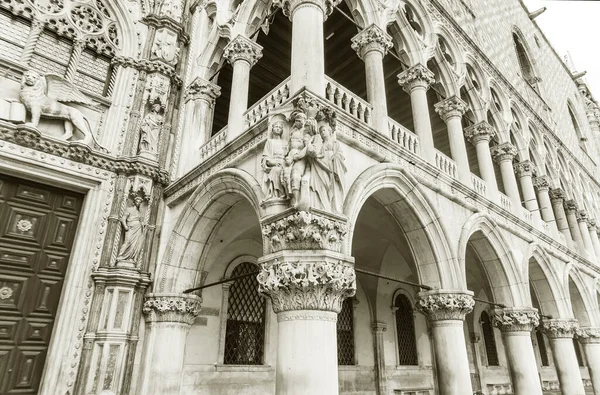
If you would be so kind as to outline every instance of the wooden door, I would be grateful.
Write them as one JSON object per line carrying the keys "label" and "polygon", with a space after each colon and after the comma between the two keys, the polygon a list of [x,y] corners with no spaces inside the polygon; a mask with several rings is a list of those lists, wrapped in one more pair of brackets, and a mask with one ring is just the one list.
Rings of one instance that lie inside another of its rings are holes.
{"label": "wooden door", "polygon": [[83,200],[82,195],[0,175],[0,394],[36,394],[39,386],[61,292]]}

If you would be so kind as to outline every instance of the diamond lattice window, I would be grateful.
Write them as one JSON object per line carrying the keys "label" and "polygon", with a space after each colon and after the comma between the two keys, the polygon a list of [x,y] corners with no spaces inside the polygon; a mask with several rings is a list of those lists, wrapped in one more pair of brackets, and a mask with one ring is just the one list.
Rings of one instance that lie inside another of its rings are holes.
{"label": "diamond lattice window", "polygon": [[354,298],[347,298],[343,303],[342,308],[338,316],[337,325],[337,343],[338,365],[354,365],[355,363],[354,326],[353,307]]}
{"label": "diamond lattice window", "polygon": [[396,297],[394,306],[395,305],[396,310],[395,315],[397,335],[398,357],[398,365],[418,365],[418,358],[415,333],[414,319],[414,315],[411,303],[406,295],[401,294]]}
{"label": "diamond lattice window", "polygon": [[488,314],[485,311],[481,313],[480,321],[486,353],[487,361],[487,366],[499,366],[499,362],[497,348],[492,324]]}
{"label": "diamond lattice window", "polygon": [[[231,284],[229,290],[227,316],[224,358],[224,364],[247,365],[259,365],[263,363],[265,331],[265,300],[258,292],[258,283],[256,276],[252,275],[237,280]],[[233,270],[232,277],[248,274],[257,270],[256,266],[251,263],[242,263]]]}

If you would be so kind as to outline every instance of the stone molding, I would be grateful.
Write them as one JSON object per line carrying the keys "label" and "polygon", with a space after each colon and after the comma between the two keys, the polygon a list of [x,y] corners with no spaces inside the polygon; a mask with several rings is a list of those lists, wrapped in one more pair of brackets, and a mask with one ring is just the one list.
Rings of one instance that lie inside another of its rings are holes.
{"label": "stone molding", "polygon": [[281,7],[284,15],[288,17],[291,20],[296,9],[300,7],[310,5],[315,6],[321,9],[324,16],[324,21],[333,11],[334,7],[341,3],[341,0],[274,0],[272,5],[276,6]]}
{"label": "stone molding", "polygon": [[575,334],[579,342],[583,344],[600,344],[600,328],[596,327],[582,327],[584,328],[579,328],[575,330]]}
{"label": "stone molding", "polygon": [[578,206],[575,200],[573,199],[569,199],[571,200],[565,200],[563,204],[564,210],[565,210],[567,214],[577,214]]}
{"label": "stone molding", "polygon": [[512,161],[517,154],[517,150],[514,145],[508,142],[500,144],[491,147],[491,153],[492,157],[497,163],[501,163],[509,160],[512,164]]}
{"label": "stone molding", "polygon": [[439,102],[434,105],[434,109],[446,123],[448,119],[454,117],[462,117],[468,109],[468,104],[457,96],[452,96]]}
{"label": "stone molding", "polygon": [[181,24],[173,19],[166,16],[161,16],[154,14],[150,14],[146,16],[141,20],[149,26],[155,27],[157,29],[166,28],[174,32],[178,35],[178,39],[184,44],[189,43],[190,36],[185,33],[183,28]]}
{"label": "stone molding", "polygon": [[148,294],[145,298],[142,311],[144,312],[146,322],[167,322],[182,323],[192,325],[200,312],[202,299],[198,296],[194,295],[176,294]]}
{"label": "stone molding", "polygon": [[375,321],[371,323],[371,328],[374,334],[375,333],[382,333],[387,331],[387,323],[382,321]]}
{"label": "stone molding", "polygon": [[589,218],[587,212],[584,210],[578,210],[576,213],[576,217],[578,222],[588,222]]}
{"label": "stone molding", "polygon": [[185,102],[192,100],[194,101],[199,100],[204,100],[208,102],[212,105],[215,101],[221,94],[221,88],[217,85],[203,79],[199,77],[197,77],[185,88],[184,99]]}
{"label": "stone molding", "polygon": [[464,320],[465,316],[471,312],[475,304],[473,297],[473,293],[469,291],[437,290],[431,290],[433,291],[419,292],[416,305],[416,309],[427,317],[430,321],[459,320]]}
{"label": "stone molding", "polygon": [[492,137],[496,135],[494,128],[486,121],[483,121],[476,124],[470,126],[464,129],[465,136],[469,142],[476,146],[480,141],[484,141],[488,144]]}
{"label": "stone molding", "polygon": [[296,211],[292,209],[266,219],[262,224],[263,244],[266,248],[266,253],[271,253],[283,250],[320,250],[325,249],[340,252],[347,230],[346,220],[320,211],[313,210],[309,211]]}
{"label": "stone molding", "polygon": [[542,320],[541,330],[550,338],[572,338],[579,327],[577,320],[571,320],[552,319],[548,320]]}
{"label": "stone molding", "polygon": [[359,57],[364,60],[364,56],[371,51],[375,51],[380,52],[384,57],[390,48],[392,48],[393,44],[391,36],[382,29],[376,25],[372,24],[360,32],[351,39],[352,44],[351,45],[352,49],[356,51]]}
{"label": "stone molding", "polygon": [[139,71],[143,71],[147,73],[152,73],[157,72],[169,77],[173,84],[177,86],[181,86],[182,82],[174,67],[158,60],[136,59],[130,57],[116,56],[111,61],[112,64],[126,68],[130,67]]}
{"label": "stone molding", "polygon": [[552,202],[563,202],[565,198],[565,194],[563,190],[560,188],[550,188],[549,192],[549,196]]}
{"label": "stone molding", "polygon": [[337,322],[337,314],[333,312],[318,310],[314,311],[308,310],[303,311],[284,311],[277,315],[277,322],[296,321],[322,321]]}
{"label": "stone molding", "polygon": [[356,290],[356,278],[353,265],[344,259],[337,259],[331,256],[321,255],[310,261],[302,258],[311,253],[301,252],[291,257],[278,254],[274,259],[268,257],[260,262],[261,270],[257,277],[259,284],[259,291],[271,298],[274,311],[278,313],[287,311],[306,310],[318,310],[339,313],[344,299],[353,296]]}
{"label": "stone molding", "polygon": [[518,178],[526,177],[527,176],[532,177],[536,169],[536,168],[532,161],[528,160],[524,160],[514,165],[515,172]]}
{"label": "stone molding", "polygon": [[541,176],[537,176],[533,178],[533,185],[536,190],[541,191],[546,190],[546,191],[550,189],[550,180],[548,176],[543,175]]}
{"label": "stone molding", "polygon": [[257,63],[262,56],[262,46],[247,38],[241,35],[238,35],[225,46],[224,50],[223,57],[229,61],[229,63],[233,65],[236,61],[245,61],[249,63],[251,67]]}
{"label": "stone molding", "polygon": [[397,75],[399,85],[402,86],[405,91],[410,94],[412,90],[419,87],[427,89],[435,82],[435,77],[434,73],[425,66],[419,63],[413,66],[407,70]]}
{"label": "stone molding", "polygon": [[537,309],[531,308],[505,308],[503,309],[496,309],[492,311],[492,321],[493,325],[499,328],[503,332],[530,332],[539,325],[539,321],[540,317]]}

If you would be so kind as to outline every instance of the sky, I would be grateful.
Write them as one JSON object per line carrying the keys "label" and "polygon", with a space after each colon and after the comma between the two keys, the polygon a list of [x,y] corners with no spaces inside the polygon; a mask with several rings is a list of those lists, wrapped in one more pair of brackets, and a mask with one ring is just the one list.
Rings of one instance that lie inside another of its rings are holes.
{"label": "sky", "polygon": [[535,19],[538,24],[559,55],[563,58],[568,52],[571,56],[575,70],[580,71],[587,71],[585,78],[596,100],[600,100],[600,1],[550,0],[523,0],[530,12],[546,6],[546,11]]}

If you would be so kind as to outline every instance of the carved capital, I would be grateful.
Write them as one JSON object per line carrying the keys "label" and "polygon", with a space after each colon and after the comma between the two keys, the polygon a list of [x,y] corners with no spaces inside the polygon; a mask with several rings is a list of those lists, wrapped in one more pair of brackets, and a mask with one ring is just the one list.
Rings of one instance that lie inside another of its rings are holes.
{"label": "carved capital", "polygon": [[550,188],[550,181],[548,176],[537,176],[533,178],[533,184],[534,188],[538,191],[549,190]]}
{"label": "carved capital", "polygon": [[567,214],[572,214],[577,215],[578,206],[575,200],[571,199],[572,200],[565,200],[563,204],[564,209]]}
{"label": "carved capital", "polygon": [[592,218],[588,219],[588,230],[593,231],[591,232],[595,232],[597,231],[596,226],[597,223],[595,219],[590,219]]}
{"label": "carved capital", "polygon": [[356,278],[352,259],[339,254],[323,252],[316,254],[306,251],[290,252],[286,251],[263,257],[259,261],[261,270],[257,277],[259,284],[259,292],[267,295],[271,298],[274,311],[278,313],[286,311],[305,310],[319,310],[340,313],[344,299],[353,296],[356,290]]}
{"label": "carved capital", "polygon": [[578,210],[576,213],[576,217],[578,222],[587,222],[588,220],[588,215],[586,211],[584,210]]}
{"label": "carved capital", "polygon": [[457,320],[464,320],[465,316],[471,312],[475,304],[473,297],[473,293],[469,291],[458,291],[433,290],[418,293],[418,300],[416,304],[416,309],[427,317],[430,321]]}
{"label": "carved capital", "polygon": [[497,309],[492,312],[492,321],[493,325],[499,328],[503,332],[531,332],[535,327],[539,325],[539,314],[537,309],[529,308],[505,308],[503,309]]}
{"label": "carved capital", "polygon": [[387,323],[382,321],[375,321],[371,323],[371,326],[373,333],[382,333],[387,331]]}
{"label": "carved capital", "polygon": [[362,60],[366,54],[372,51],[380,52],[384,57],[387,52],[393,45],[391,36],[378,26],[373,24],[364,29],[351,39],[352,43],[351,46]]}
{"label": "carved capital", "polygon": [[145,298],[143,310],[146,322],[170,322],[183,323],[191,325],[199,314],[202,300],[199,296],[194,295],[176,294],[148,294]]}
{"label": "carved capital", "polygon": [[564,201],[565,195],[564,191],[560,188],[551,188],[549,192],[549,194],[550,198],[553,203],[561,203]]}
{"label": "carved capital", "polygon": [[185,102],[192,100],[203,100],[207,102],[212,105],[216,99],[220,96],[221,92],[221,88],[217,85],[214,84],[199,77],[197,77],[187,86],[185,91],[184,98]]}
{"label": "carved capital", "polygon": [[464,113],[468,110],[468,105],[463,100],[456,96],[452,96],[437,103],[434,106],[435,112],[439,114],[442,119],[447,122],[449,118],[456,117],[462,117]]}
{"label": "carved capital", "polygon": [[238,35],[225,47],[223,56],[233,65],[236,61],[240,60],[248,62],[251,66],[255,65],[262,56],[262,46],[247,38],[241,35]]}
{"label": "carved capital", "polygon": [[435,74],[422,64],[418,64],[401,73],[397,75],[399,85],[403,87],[403,88],[408,94],[414,89],[419,87],[427,89],[435,82]]}
{"label": "carved capital", "polygon": [[333,11],[334,7],[338,5],[342,0],[274,0],[273,5],[276,6],[281,7],[284,15],[288,17],[291,20],[294,14],[295,10],[303,6],[311,6],[320,8],[322,10],[325,20]]}
{"label": "carved capital", "polygon": [[497,163],[501,163],[507,161],[511,162],[518,153],[516,148],[511,143],[508,142],[496,145],[491,148],[491,153],[492,157]]}
{"label": "carved capital", "polygon": [[600,344],[600,328],[596,327],[586,327],[584,328],[579,328],[575,330],[576,336],[580,343],[587,344]]}
{"label": "carved capital", "polygon": [[541,330],[550,338],[572,338],[574,335],[576,330],[579,328],[577,320],[570,320],[553,319],[549,320],[543,320]]}
{"label": "carved capital", "polygon": [[532,177],[536,170],[536,168],[532,161],[528,160],[525,160],[515,164],[514,169],[516,174],[518,178],[527,177],[527,176]]}
{"label": "carved capital", "polygon": [[496,133],[493,127],[486,121],[483,121],[465,128],[464,132],[467,139],[469,141],[474,145],[476,145],[482,141],[488,143],[491,139]]}

